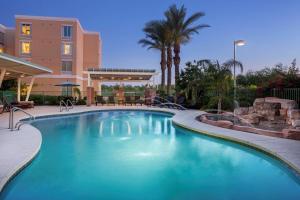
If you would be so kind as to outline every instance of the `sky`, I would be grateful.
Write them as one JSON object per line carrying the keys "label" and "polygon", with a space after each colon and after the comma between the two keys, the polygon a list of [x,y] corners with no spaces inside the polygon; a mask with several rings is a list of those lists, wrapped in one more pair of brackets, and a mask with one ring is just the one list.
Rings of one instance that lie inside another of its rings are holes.
{"label": "sky", "polygon": [[183,0],[179,1],[169,0],[47,0],[1,0],[0,24],[10,27],[15,25],[14,15],[30,15],[78,18],[85,30],[100,32],[102,43],[102,54],[103,58],[102,67],[160,69],[160,55],[158,51],[142,48],[137,41],[145,36],[142,30],[146,22],[156,19],[163,19],[163,13],[171,4],[184,5],[187,9],[189,15],[198,11],[205,12],[205,16],[197,22],[211,25],[211,27],[200,31],[199,35],[194,35],[191,41],[186,45],[182,47],[181,60],[181,68],[184,68],[186,62],[201,59],[216,59],[223,62],[233,57],[233,41],[239,39],[246,39],[247,45],[237,49],[237,57],[244,65],[244,71],[261,69],[266,66],[272,66],[278,63],[289,64],[295,57],[300,62],[300,0]]}

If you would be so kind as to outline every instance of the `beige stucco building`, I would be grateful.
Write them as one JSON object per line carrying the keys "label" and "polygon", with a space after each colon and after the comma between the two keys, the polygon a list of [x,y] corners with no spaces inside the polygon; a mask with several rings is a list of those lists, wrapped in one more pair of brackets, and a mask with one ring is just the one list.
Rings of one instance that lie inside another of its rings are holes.
{"label": "beige stucco building", "polygon": [[[0,52],[6,53],[26,60],[36,64],[50,68],[53,72],[52,74],[42,75],[36,77],[34,86],[32,89],[33,92],[43,92],[52,95],[61,95],[63,89],[54,85],[67,81],[79,84],[80,91],[85,91],[87,86],[87,74],[82,73],[89,68],[101,68],[101,40],[98,32],[90,32],[83,29],[78,19],[72,18],[45,17],[33,16],[27,16],[15,15],[15,27],[11,28],[0,25]],[[96,90],[98,81],[93,81]]]}

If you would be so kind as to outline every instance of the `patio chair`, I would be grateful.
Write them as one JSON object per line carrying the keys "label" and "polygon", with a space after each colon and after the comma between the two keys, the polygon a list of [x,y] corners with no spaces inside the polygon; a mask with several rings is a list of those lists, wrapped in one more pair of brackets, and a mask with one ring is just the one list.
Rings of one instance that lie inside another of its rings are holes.
{"label": "patio chair", "polygon": [[140,96],[135,96],[134,98],[134,102],[137,106],[139,103],[142,107],[143,103],[145,103],[141,98]]}
{"label": "patio chair", "polygon": [[115,97],[113,96],[109,96],[108,99],[108,104],[112,104],[115,105],[116,104]]}
{"label": "patio chair", "polygon": [[104,105],[106,102],[103,97],[104,96],[96,96],[95,99],[96,107],[99,102],[101,105]]}
{"label": "patio chair", "polygon": [[128,103],[129,104],[132,106],[134,102],[133,103],[132,96],[125,96],[125,107]]}
{"label": "patio chair", "polygon": [[9,102],[7,98],[4,96],[3,95],[2,102],[0,102],[1,106],[0,107],[0,113],[7,112],[9,112],[12,107],[13,107],[11,103],[12,102]]}
{"label": "patio chair", "polygon": [[14,106],[24,109],[30,108],[34,108],[34,102],[32,101],[17,101],[19,102],[14,102],[13,101],[12,106]]}

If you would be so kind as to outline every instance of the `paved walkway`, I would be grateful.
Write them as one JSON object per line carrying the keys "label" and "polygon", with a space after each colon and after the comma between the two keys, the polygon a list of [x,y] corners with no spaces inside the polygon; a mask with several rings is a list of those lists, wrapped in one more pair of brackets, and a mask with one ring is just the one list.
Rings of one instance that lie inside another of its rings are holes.
{"label": "paved walkway", "polygon": [[[151,108],[143,106],[93,106],[89,107],[85,106],[77,106],[68,112],[59,112],[59,108],[56,106],[38,106],[33,109],[28,109],[27,111],[35,116],[55,115],[60,114],[76,113],[96,110],[119,109],[139,109],[163,111],[174,113],[173,122],[178,125],[188,128],[201,133],[242,143],[255,147],[271,154],[283,161],[296,170],[300,175],[300,141],[277,138],[232,130],[222,128],[213,126],[199,122],[194,118],[204,112],[196,110],[191,110],[181,111],[157,108]],[[23,125],[20,131],[8,131],[8,125],[9,113],[0,114],[0,191],[8,180],[30,161],[38,152],[40,148],[42,140],[40,132],[35,128],[29,125]],[[20,112],[15,112],[15,122],[27,116]]]}

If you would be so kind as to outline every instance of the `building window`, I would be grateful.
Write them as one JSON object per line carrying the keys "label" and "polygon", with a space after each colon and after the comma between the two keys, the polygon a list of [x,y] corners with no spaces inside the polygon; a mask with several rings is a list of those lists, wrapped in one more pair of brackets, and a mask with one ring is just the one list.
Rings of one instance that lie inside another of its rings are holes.
{"label": "building window", "polygon": [[27,35],[27,36],[31,35],[31,24],[27,24],[23,23],[22,25],[21,23],[21,34],[23,35]]}
{"label": "building window", "polygon": [[62,46],[62,55],[72,55],[72,44],[68,43],[63,43]]}
{"label": "building window", "polygon": [[0,53],[3,53],[4,52],[3,47],[0,47]]}
{"label": "building window", "polygon": [[21,41],[21,53],[24,54],[30,54],[31,52],[31,43],[27,41],[23,41],[22,43]]}
{"label": "building window", "polygon": [[4,33],[2,32],[0,32],[0,44],[4,45]]}
{"label": "building window", "polygon": [[72,36],[72,26],[68,25],[64,25],[62,28],[62,37],[65,38],[71,38]]}
{"label": "building window", "polygon": [[62,61],[62,72],[65,73],[72,73],[72,61]]}

